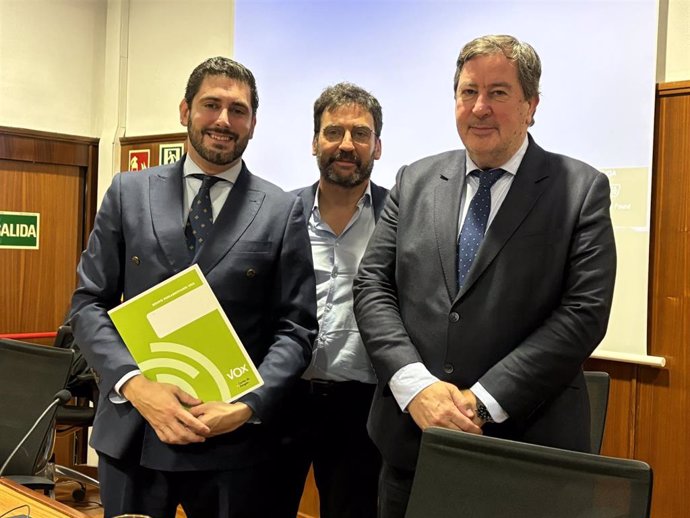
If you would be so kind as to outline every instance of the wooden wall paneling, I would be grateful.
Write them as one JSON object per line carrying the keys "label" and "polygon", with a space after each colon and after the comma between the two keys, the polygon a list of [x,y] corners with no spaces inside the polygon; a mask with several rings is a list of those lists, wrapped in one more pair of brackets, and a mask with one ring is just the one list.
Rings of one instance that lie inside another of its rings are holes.
{"label": "wooden wall paneling", "polygon": [[304,491],[301,499],[297,518],[320,518],[320,502],[318,492],[315,481],[312,466],[309,470],[305,485]]}
{"label": "wooden wall paneling", "polygon": [[634,451],[635,414],[637,365],[594,359],[589,359],[585,365],[585,369],[606,372],[611,376],[611,383],[602,451],[603,455],[626,458],[632,458]]}
{"label": "wooden wall paneling", "polygon": [[650,354],[667,357],[667,367],[663,371],[640,366],[638,378],[638,401],[636,422],[635,457],[647,461],[654,469],[654,492],[652,506],[652,518],[679,518],[687,516],[690,505],[690,418],[690,353],[690,273],[688,269],[690,258],[690,149],[690,82],[660,84],[657,94],[653,185],[652,228],[650,274]]}

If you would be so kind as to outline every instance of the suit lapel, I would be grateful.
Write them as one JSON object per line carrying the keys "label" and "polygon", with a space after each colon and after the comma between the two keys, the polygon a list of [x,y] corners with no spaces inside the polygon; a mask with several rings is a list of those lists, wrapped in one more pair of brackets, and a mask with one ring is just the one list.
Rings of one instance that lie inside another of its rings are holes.
{"label": "suit lapel", "polygon": [[548,179],[549,173],[547,165],[546,153],[534,143],[530,135],[528,148],[507,195],[497,214],[488,229],[476,257],[468,274],[467,280],[458,294],[458,298],[463,296],[491,263],[507,241],[515,232],[532,209],[548,185]]}
{"label": "suit lapel", "polygon": [[234,245],[253,221],[260,208],[265,197],[265,193],[250,188],[250,182],[251,174],[243,163],[243,168],[227,198],[225,203],[214,223],[213,228],[206,242],[198,254],[197,263],[205,274],[211,270]]}
{"label": "suit lapel", "polygon": [[377,185],[372,182],[370,182],[372,198],[372,205],[373,207],[375,220],[378,221],[384,205],[387,198],[388,192],[387,190]]}
{"label": "suit lapel", "polygon": [[440,176],[434,192],[434,229],[444,277],[448,294],[451,300],[455,297],[457,290],[457,252],[458,218],[461,196],[465,183],[465,156],[463,151],[455,155],[453,160],[449,161],[444,170],[440,172]]}
{"label": "suit lapel", "polygon": [[183,160],[180,160],[170,167],[161,169],[158,173],[149,176],[149,201],[154,232],[159,244],[171,267],[177,269],[188,265],[190,261],[190,255],[187,249],[182,218],[183,212],[182,204],[183,196]]}
{"label": "suit lapel", "polygon": [[317,190],[318,190],[319,182],[317,182],[299,192],[298,196],[302,198],[303,204],[303,214],[305,218],[305,221],[309,222],[314,204]]}

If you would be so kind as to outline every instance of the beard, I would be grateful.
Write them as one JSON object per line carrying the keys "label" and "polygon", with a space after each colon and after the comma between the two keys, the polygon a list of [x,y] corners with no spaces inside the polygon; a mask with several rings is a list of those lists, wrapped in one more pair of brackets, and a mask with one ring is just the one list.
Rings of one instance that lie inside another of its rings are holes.
{"label": "beard", "polygon": [[234,141],[234,145],[231,150],[225,151],[219,151],[204,145],[203,140],[205,130],[194,129],[190,123],[187,128],[190,143],[201,157],[213,164],[223,166],[231,164],[241,157],[248,144],[249,136],[242,138],[236,133],[229,130],[214,129],[214,133],[230,136]]}
{"label": "beard", "polygon": [[[327,159],[319,154],[317,159],[322,179],[332,184],[348,188],[353,188],[359,186],[370,178],[374,163],[373,158],[364,163],[353,153],[339,152]],[[343,175],[339,174],[335,171],[334,162],[343,160],[352,162],[356,166],[355,171],[348,175]]]}

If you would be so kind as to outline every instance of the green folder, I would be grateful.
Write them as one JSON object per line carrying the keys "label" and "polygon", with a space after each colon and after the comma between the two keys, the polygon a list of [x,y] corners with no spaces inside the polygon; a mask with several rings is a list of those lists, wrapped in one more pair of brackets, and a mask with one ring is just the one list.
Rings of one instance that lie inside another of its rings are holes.
{"label": "green folder", "polygon": [[197,265],[194,265],[109,311],[110,318],[144,375],[151,380],[173,384],[203,401],[232,401],[262,385],[263,380],[221,307],[210,286]]}

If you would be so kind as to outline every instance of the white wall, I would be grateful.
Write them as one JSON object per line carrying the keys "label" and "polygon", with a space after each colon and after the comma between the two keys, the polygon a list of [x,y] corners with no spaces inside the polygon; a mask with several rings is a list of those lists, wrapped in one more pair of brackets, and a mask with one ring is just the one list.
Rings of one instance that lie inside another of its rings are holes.
{"label": "white wall", "polygon": [[106,19],[106,4],[99,0],[0,0],[0,125],[92,137],[99,136],[102,119],[104,36]]}
{"label": "white wall", "polygon": [[178,106],[183,97],[187,79],[194,68],[207,58],[220,55],[231,56],[233,52],[233,4],[227,0],[130,0],[128,54],[127,117],[126,136],[134,136],[180,132],[185,129],[179,123]]}

